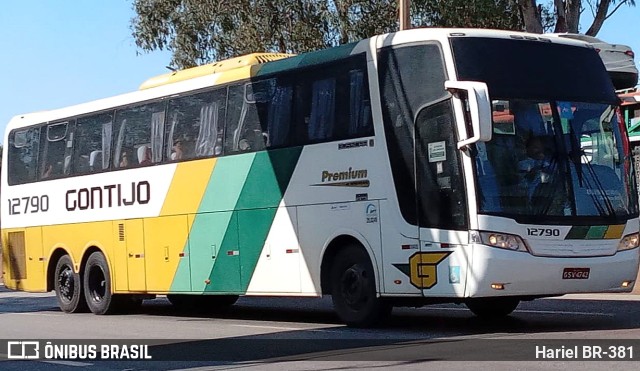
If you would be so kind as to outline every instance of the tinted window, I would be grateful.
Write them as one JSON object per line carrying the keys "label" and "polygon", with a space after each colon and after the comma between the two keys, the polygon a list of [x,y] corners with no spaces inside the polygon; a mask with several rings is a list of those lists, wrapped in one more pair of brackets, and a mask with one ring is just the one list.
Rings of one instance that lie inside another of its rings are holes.
{"label": "tinted window", "polygon": [[42,138],[40,145],[41,160],[39,166],[39,179],[45,179],[55,178],[70,174],[71,166],[71,158],[72,136],[70,134],[73,121],[66,121],[55,123],[42,127]]}
{"label": "tinted window", "polygon": [[104,113],[96,115],[80,118],[77,121],[74,133],[73,156],[73,174],[80,174],[108,169],[111,149],[112,127],[112,113]]}
{"label": "tinted window", "polygon": [[415,164],[415,150],[414,119],[421,108],[445,98],[448,94],[443,87],[446,76],[442,56],[439,46],[435,44],[426,44],[396,48],[389,48],[381,50],[378,57],[382,110],[388,149],[396,191],[402,214],[406,221],[414,225],[418,224]]}
{"label": "tinted window", "polygon": [[222,154],[222,143],[226,103],[226,87],[212,92],[206,92],[173,99],[168,103],[168,126],[166,144],[166,158],[170,160],[185,160],[202,157],[215,156]]}
{"label": "tinted window", "polygon": [[[225,153],[231,154],[243,152],[257,151],[265,148],[266,139],[263,135],[258,106],[256,103],[253,84],[246,83],[229,87],[228,102],[228,114],[225,135]],[[256,93],[260,93],[256,88]],[[255,84],[259,88],[259,84]]]}
{"label": "tinted window", "polygon": [[487,83],[492,98],[517,98],[551,100],[568,100],[588,102],[597,102],[614,104],[618,101],[611,81],[598,54],[592,49],[582,47],[554,44],[548,42],[502,39],[459,37],[451,40],[459,80],[482,81]]}
{"label": "tinted window", "polygon": [[164,103],[152,103],[139,106],[121,109],[116,112],[116,117],[117,135],[113,163],[115,168],[124,168],[133,166],[148,165],[162,161],[162,141],[164,134]]}
{"label": "tinted window", "polygon": [[459,159],[451,103],[447,101],[431,106],[420,111],[416,120],[416,166],[418,198],[419,226],[424,227],[451,229],[467,229],[467,220],[464,182]]}
{"label": "tinted window", "polygon": [[12,131],[9,136],[8,151],[8,180],[10,185],[34,181],[36,180],[38,157],[39,148],[40,128],[32,128]]}
{"label": "tinted window", "polygon": [[371,107],[369,95],[369,91],[366,71],[362,69],[349,70],[349,126],[348,135],[352,137],[357,136],[368,136],[373,135],[373,124],[371,114]]}

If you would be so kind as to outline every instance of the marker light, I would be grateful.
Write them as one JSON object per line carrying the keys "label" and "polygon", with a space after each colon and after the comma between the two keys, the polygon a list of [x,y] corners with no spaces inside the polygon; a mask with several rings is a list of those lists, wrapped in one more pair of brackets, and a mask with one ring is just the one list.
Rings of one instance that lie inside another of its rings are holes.
{"label": "marker light", "polygon": [[518,236],[504,233],[490,232],[479,232],[482,243],[489,246],[515,251],[528,252],[528,249],[524,241]]}
{"label": "marker light", "polygon": [[623,281],[621,285],[621,287],[625,288],[630,287],[633,283],[635,281]]}
{"label": "marker light", "polygon": [[628,250],[636,248],[639,246],[640,238],[638,233],[633,233],[623,237],[618,246],[617,250],[620,251]]}

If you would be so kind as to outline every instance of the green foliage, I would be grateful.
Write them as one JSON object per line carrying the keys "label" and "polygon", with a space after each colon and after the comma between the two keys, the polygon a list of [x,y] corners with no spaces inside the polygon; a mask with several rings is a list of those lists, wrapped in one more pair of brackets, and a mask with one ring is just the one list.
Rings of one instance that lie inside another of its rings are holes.
{"label": "green foliage", "polygon": [[387,32],[396,31],[398,27],[397,12],[397,0],[243,0],[228,1],[207,0],[134,0],[133,5],[137,15],[132,19],[131,28],[137,45],[142,51],[169,50],[173,53],[172,66],[183,68],[258,51],[273,52],[298,53],[330,47]]}
{"label": "green foliage", "polygon": [[392,31],[396,26],[396,6],[393,0],[372,1],[360,0],[335,1],[290,0],[244,0],[228,1],[206,0],[134,0],[134,8],[137,15],[132,21],[132,30],[138,47],[143,50],[167,49],[173,52],[172,65],[183,68],[258,51],[292,53],[298,53],[320,49],[367,37],[374,34]]}
{"label": "green foliage", "polygon": [[[398,29],[398,0],[238,0],[230,1],[208,0],[132,0],[136,15],[131,22],[131,29],[137,45],[141,51],[168,50],[174,55],[170,65],[180,68],[185,68],[254,52],[300,53],[343,44]],[[622,5],[635,5],[635,0],[607,0],[591,1],[571,0],[411,0],[412,26],[469,27],[501,29],[536,32],[577,32],[580,12],[589,6],[596,19],[586,33],[596,35],[605,19]]]}
{"label": "green foliage", "polygon": [[413,0],[412,4],[413,24],[419,26],[458,27],[465,27],[512,30],[523,30],[523,25],[522,18],[515,0]]}

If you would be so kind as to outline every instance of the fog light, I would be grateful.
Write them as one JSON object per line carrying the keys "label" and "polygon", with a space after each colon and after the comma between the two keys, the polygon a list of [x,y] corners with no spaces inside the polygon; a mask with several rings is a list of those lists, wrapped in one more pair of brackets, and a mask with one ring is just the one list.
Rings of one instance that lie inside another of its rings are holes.
{"label": "fog light", "polygon": [[621,285],[621,287],[626,288],[632,286],[632,285],[634,281],[623,281]]}
{"label": "fog light", "polygon": [[499,290],[504,290],[504,284],[500,283],[492,283],[491,286],[492,289]]}

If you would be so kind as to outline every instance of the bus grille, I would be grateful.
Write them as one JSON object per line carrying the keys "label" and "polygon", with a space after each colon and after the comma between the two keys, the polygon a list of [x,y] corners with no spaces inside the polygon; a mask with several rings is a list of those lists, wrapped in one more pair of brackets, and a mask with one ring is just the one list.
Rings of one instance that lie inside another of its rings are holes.
{"label": "bus grille", "polygon": [[10,279],[15,280],[27,279],[25,244],[24,232],[8,232],[8,245],[9,265]]}
{"label": "bus grille", "polygon": [[118,224],[118,233],[119,241],[125,241],[125,232],[124,225],[125,224],[122,223]]}

